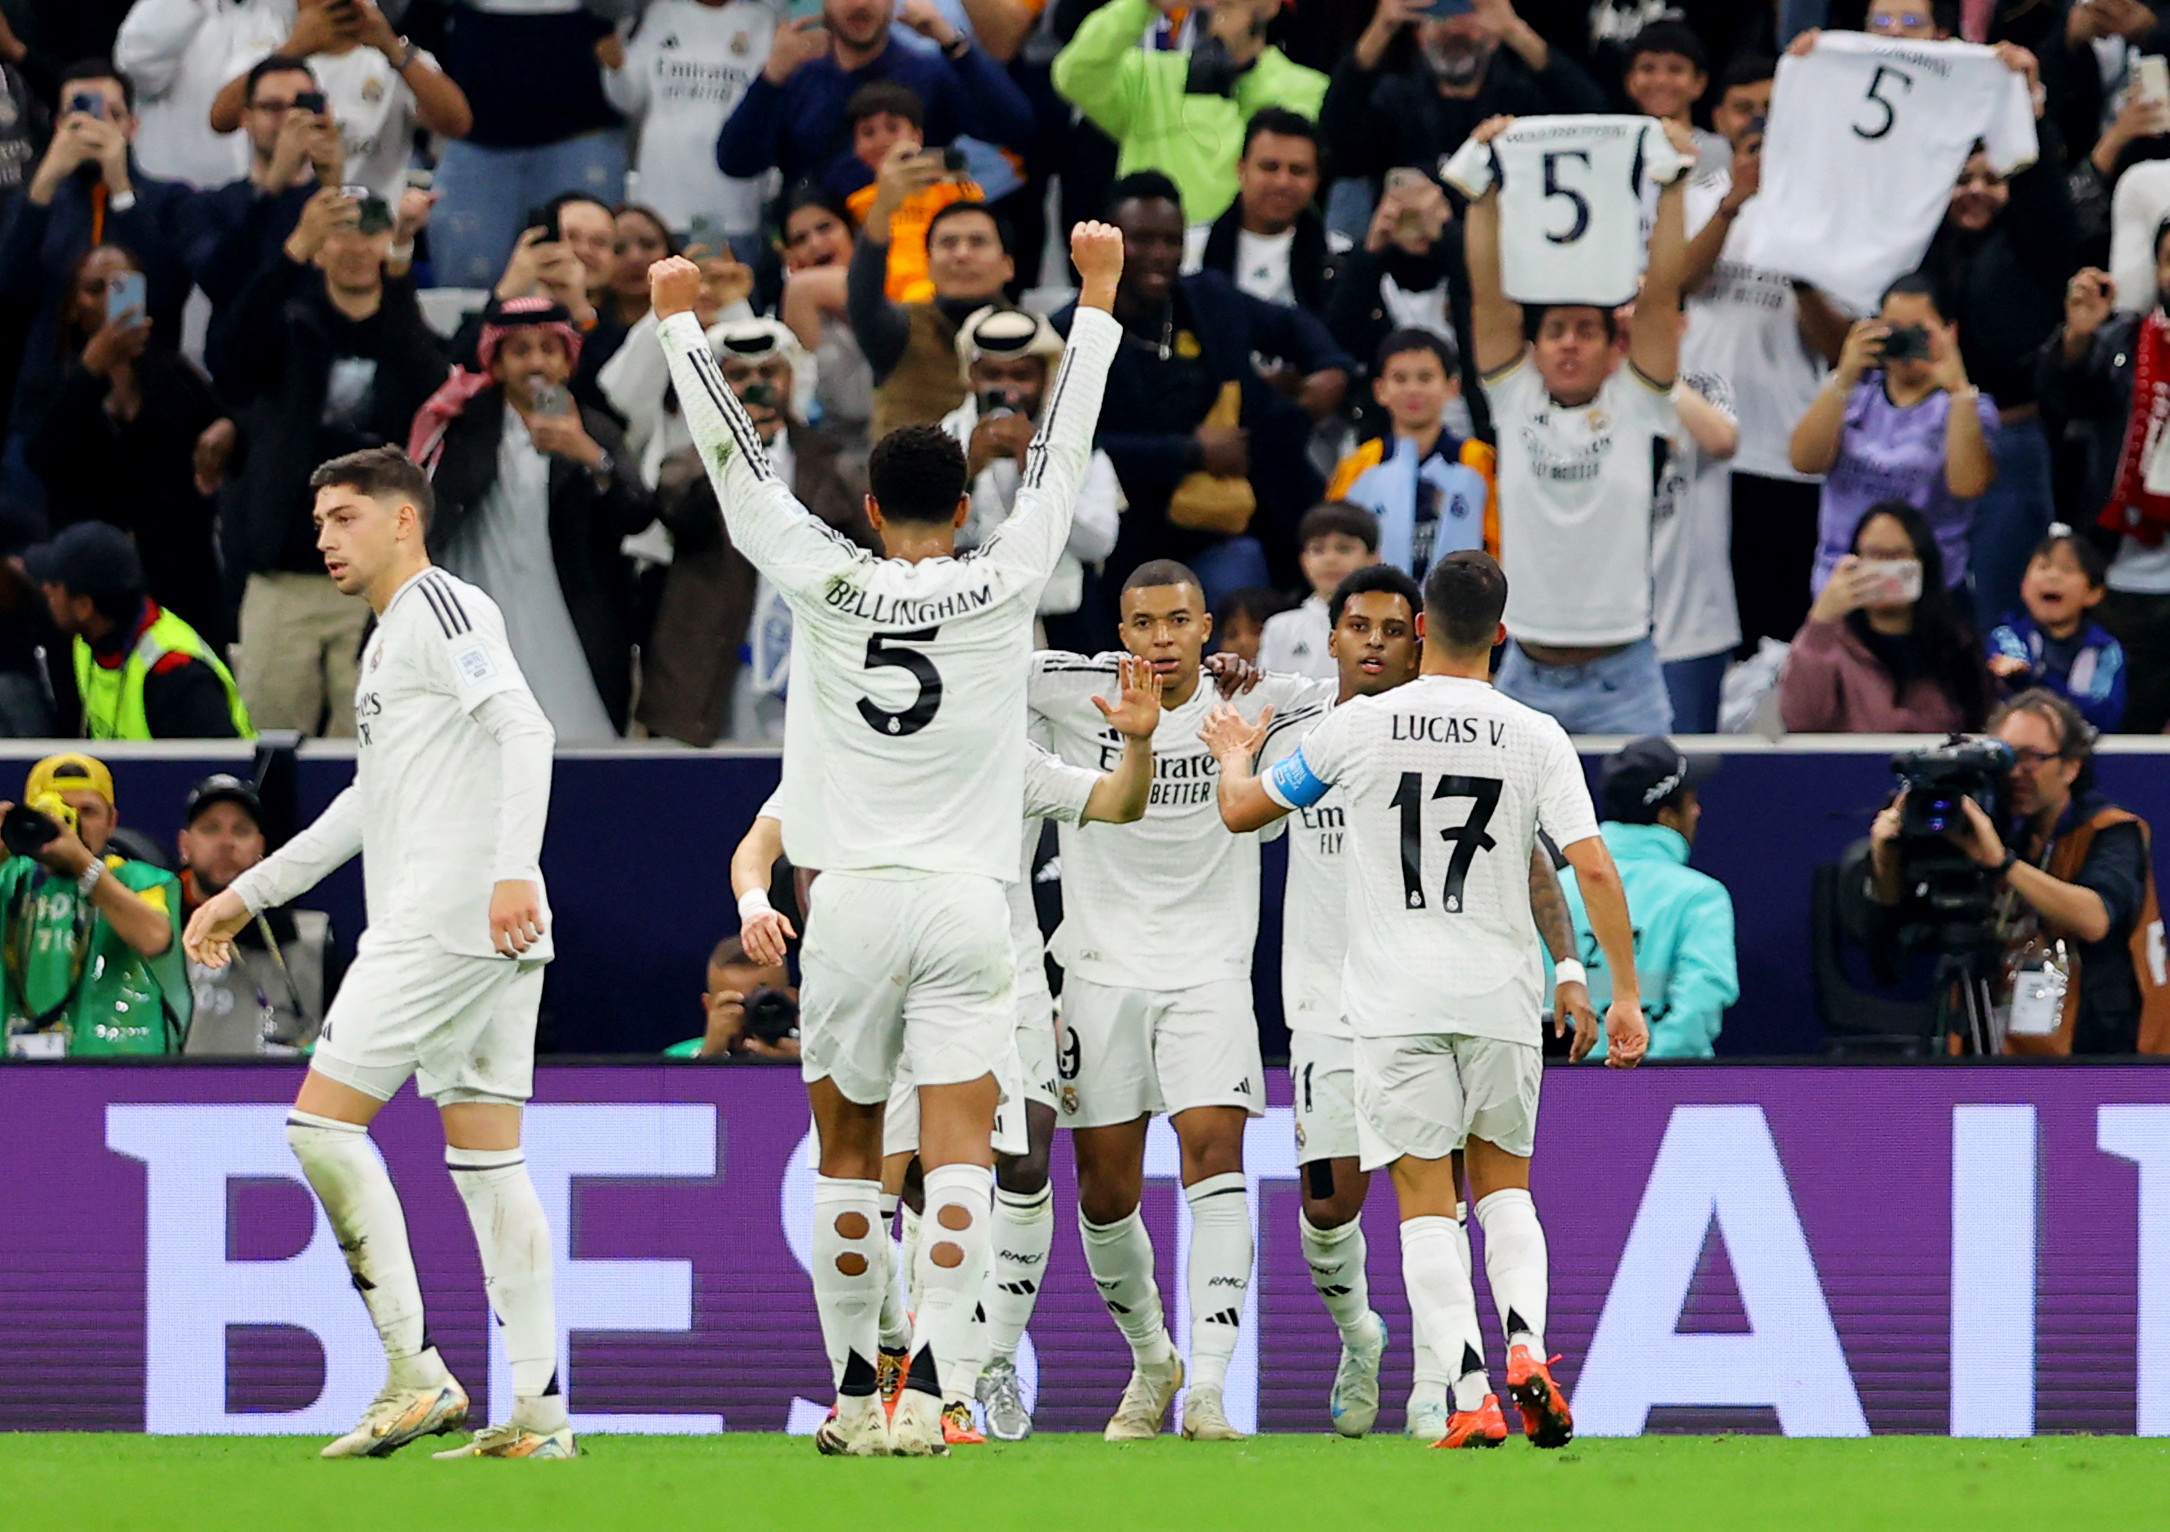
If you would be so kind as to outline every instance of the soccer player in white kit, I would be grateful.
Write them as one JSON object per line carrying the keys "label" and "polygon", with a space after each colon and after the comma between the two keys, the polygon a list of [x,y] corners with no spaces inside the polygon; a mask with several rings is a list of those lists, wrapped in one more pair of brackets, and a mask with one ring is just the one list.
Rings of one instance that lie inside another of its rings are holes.
{"label": "soccer player in white kit", "polygon": [[[1451,1365],[1454,1410],[1438,1447],[1499,1446],[1508,1430],[1487,1378],[1470,1274],[1457,1245],[1453,1151],[1463,1148],[1492,1291],[1506,1339],[1508,1384],[1529,1438],[1539,1447],[1563,1446],[1573,1433],[1568,1404],[1551,1379],[1543,1338],[1548,1296],[1545,1241],[1528,1188],[1542,1069],[1538,1020],[1542,970],[1530,905],[1528,867],[1541,828],[1557,841],[1585,891],[1593,931],[1616,974],[1633,974],[1632,932],[1620,878],[1599,834],[1580,762],[1557,722],[1496,692],[1489,683],[1490,654],[1502,636],[1507,581],[1488,554],[1463,550],[1435,564],[1426,578],[1422,675],[1408,686],[1338,706],[1295,753],[1259,777],[1252,766],[1267,729],[1219,708],[1205,728],[1221,765],[1220,810],[1232,830],[1255,830],[1338,789],[1347,821],[1349,946],[1342,997],[1355,1039],[1355,1106],[1363,1169],[1389,1168],[1398,1199],[1405,1285],[1419,1337]],[[1648,1045],[1637,994],[1616,990],[1607,1018],[1608,1066],[1633,1067]],[[1595,1043],[1594,1029],[1578,1025],[1575,1057]]]}
{"label": "soccer player in white kit", "polygon": [[[1040,746],[1028,743],[1024,828],[1017,880],[1007,885],[1016,993],[1015,1053],[1009,1058],[993,1135],[997,1182],[992,1261],[982,1305],[986,1318],[972,1356],[989,1431],[1001,1440],[1022,1440],[1033,1429],[1014,1366],[1015,1351],[1033,1313],[1052,1239],[1048,1162],[1054,1121],[1056,1063],[1052,1003],[1030,881],[1043,818],[1073,824],[1134,822],[1144,814],[1153,778],[1152,736],[1159,720],[1160,679],[1143,660],[1124,660],[1113,704],[1101,699],[1101,713],[1125,746],[1110,770],[1096,771],[1070,766]],[[766,896],[782,846],[781,808],[772,796],[732,857],[731,877],[741,916],[741,937],[756,960],[781,964],[798,933]],[[898,1069],[883,1119],[882,1230],[890,1226],[920,1134],[916,1087],[907,1069]],[[901,1382],[917,1295],[892,1274],[884,1291],[878,1376],[885,1398]],[[947,1443],[976,1442],[968,1397],[944,1395],[944,1433]],[[907,1206],[902,1265],[908,1278],[919,1243],[921,1215]]]}
{"label": "soccer player in white kit", "polygon": [[[1166,1328],[1149,1235],[1140,1216],[1147,1128],[1151,1115],[1166,1112],[1181,1144],[1181,1178],[1193,1221],[1186,1278],[1191,1308],[1191,1388],[1183,1407],[1183,1435],[1192,1440],[1239,1440],[1226,1418],[1222,1391],[1253,1269],[1252,1226],[1242,1152],[1246,1121],[1264,1111],[1265,1089],[1250,979],[1261,885],[1256,839],[1228,833],[1214,805],[1213,761],[1196,734],[1215,698],[1200,657],[1211,626],[1198,577],[1179,563],[1153,560],[1133,571],[1121,594],[1121,641],[1129,654],[1147,659],[1163,679],[1162,718],[1154,739],[1155,781],[1146,816],[1139,824],[1087,834],[1061,825],[1065,917],[1051,947],[1063,970],[1062,1124],[1074,1131],[1081,1234],[1095,1285],[1133,1352],[1133,1374],[1105,1434],[1110,1441],[1152,1438],[1186,1374]],[[1029,693],[1035,723],[1055,751],[1074,765],[1101,766],[1114,744],[1088,701],[1115,671],[1119,657],[1048,653],[1036,657]],[[1275,704],[1293,728],[1325,705],[1303,702],[1314,682],[1271,675],[1234,703],[1247,716]]]}
{"label": "soccer player in white kit", "polygon": [[[1283,1004],[1290,1035],[1289,1071],[1300,1182],[1299,1241],[1316,1291],[1342,1336],[1342,1353],[1329,1397],[1329,1418],[1337,1433],[1355,1438],[1369,1433],[1379,1408],[1379,1370],[1387,1338],[1385,1324],[1369,1305],[1366,1244],[1361,1218],[1371,1178],[1361,1164],[1354,1099],[1354,1040],[1342,1005],[1342,975],[1348,947],[1346,870],[1348,839],[1344,806],[1330,794],[1291,818],[1282,935]],[[1328,654],[1338,668],[1338,681],[1316,683],[1329,703],[1382,694],[1415,679],[1421,658],[1417,628],[1424,598],[1415,581],[1397,567],[1376,564],[1349,575],[1328,603]],[[1588,1015],[1588,994],[1575,955],[1573,925],[1549,853],[1541,845],[1530,857],[1530,895],[1541,939],[1562,970],[1554,1007],[1561,1024]],[[1406,1429],[1416,1439],[1435,1442],[1447,1432],[1448,1381],[1444,1365],[1419,1338]],[[1294,752],[1325,714],[1308,725],[1279,732],[1258,763],[1263,770]],[[1460,1255],[1467,1262],[1466,1236],[1460,1236]]]}
{"label": "soccer player in white kit", "polygon": [[[945,1452],[940,1400],[977,1382],[958,1376],[989,1266],[993,1118],[1015,1021],[1006,883],[1013,878],[1023,798],[1030,632],[1039,595],[1065,546],[1120,328],[1110,314],[1123,257],[1120,234],[1100,223],[1079,224],[1070,241],[1082,284],[1079,316],[1029,452],[1011,515],[979,548],[955,557],[955,536],[970,512],[963,449],[936,425],[902,427],[874,445],[866,510],[890,557],[873,558],[812,517],[779,480],[692,315],[702,280],[696,265],[674,257],[651,268],[651,295],[677,395],[735,545],[783,594],[794,614],[781,807],[786,850],[794,864],[816,869],[802,954],[802,1063],[821,1147],[812,1242],[813,1287],[829,1354],[839,1361],[837,1414],[815,1434],[825,1453],[935,1455]],[[877,1247],[883,1107],[900,1061],[919,1085],[926,1210],[911,1363],[892,1418],[880,1406],[875,1375],[884,1262]]]}
{"label": "soccer player in white kit", "polygon": [[430,1343],[401,1204],[366,1127],[410,1076],[441,1111],[449,1168],[476,1233],[490,1304],[502,1328],[514,1386],[509,1418],[441,1457],[571,1457],[575,1448],[559,1380],[550,1234],[521,1153],[521,1106],[532,1093],[534,1034],[551,936],[539,857],[548,805],[554,736],[510,652],[498,606],[481,590],[430,566],[424,547],[433,497],[426,477],[398,449],[384,446],[333,459],[312,474],[319,550],[339,591],[367,599],[376,617],[355,696],[356,778],[311,826],[197,910],[183,938],[189,959],[217,968],[231,959],[233,937],[262,910],[289,902],[358,853],[363,857],[368,926],[328,1016],[288,1123],[288,1139],[334,1230],[387,1353],[389,1379],[354,1430],[325,1447],[324,1457],[383,1456],[422,1436],[459,1428],[469,1401]]}

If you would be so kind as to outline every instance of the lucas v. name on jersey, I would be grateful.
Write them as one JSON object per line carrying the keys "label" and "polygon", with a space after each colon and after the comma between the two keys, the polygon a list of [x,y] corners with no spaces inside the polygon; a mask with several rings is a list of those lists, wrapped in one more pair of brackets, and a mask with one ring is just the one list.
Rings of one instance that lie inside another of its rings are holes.
{"label": "lucas v. name on jersey", "polygon": [[1449,744],[1483,744],[1496,749],[1504,746],[1507,724],[1505,719],[1484,719],[1482,732],[1479,719],[1468,716],[1452,716],[1418,712],[1393,714],[1390,718],[1389,740]]}

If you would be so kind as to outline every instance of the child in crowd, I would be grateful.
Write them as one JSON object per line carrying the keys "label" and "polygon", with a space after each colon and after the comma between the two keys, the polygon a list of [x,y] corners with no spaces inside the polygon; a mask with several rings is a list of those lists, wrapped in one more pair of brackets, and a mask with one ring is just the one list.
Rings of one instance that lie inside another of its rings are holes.
{"label": "child in crowd", "polygon": [[[985,200],[980,186],[954,170],[924,189],[907,195],[892,217],[885,295],[899,304],[931,301],[935,292],[928,272],[927,231],[939,210],[955,202]],[[941,157],[945,150],[923,148],[924,108],[918,94],[906,86],[878,80],[856,90],[845,104],[844,117],[854,156],[879,178],[884,160],[898,142],[908,143],[923,153]],[[846,203],[856,225],[864,226],[879,189],[876,181],[851,194]]]}
{"label": "child in crowd", "polygon": [[1263,633],[1267,623],[1287,608],[1287,602],[1276,592],[1262,588],[1244,588],[1232,592],[1223,598],[1214,614],[1215,652],[1231,654],[1253,665],[1259,665]]}
{"label": "child in crowd", "polygon": [[1390,435],[1365,443],[1341,462],[1330,481],[1326,499],[1360,505],[1378,518],[1378,560],[1398,566],[1421,583],[1436,558],[1467,548],[1498,554],[1495,454],[1491,446],[1457,437],[1445,424],[1445,411],[1460,394],[1458,358],[1451,344],[1432,331],[1403,328],[1381,341],[1373,372],[1372,393],[1391,421]]}
{"label": "child in crowd", "polygon": [[2118,730],[2124,714],[2127,678],[2123,651],[2118,641],[2088,615],[2105,597],[2107,562],[2100,549],[2062,523],[2052,526],[2032,554],[2019,590],[2025,612],[2011,616],[1987,636],[1988,666],[2007,695],[2041,686],[2069,699],[2091,726],[2104,733]]}
{"label": "child in crowd", "polygon": [[1258,649],[1260,665],[1267,670],[1299,674],[1322,680],[1336,679],[1339,670],[1328,650],[1330,598],[1354,570],[1380,562],[1378,518],[1360,506],[1330,501],[1312,508],[1298,525],[1299,564],[1312,592],[1299,606],[1266,619]]}

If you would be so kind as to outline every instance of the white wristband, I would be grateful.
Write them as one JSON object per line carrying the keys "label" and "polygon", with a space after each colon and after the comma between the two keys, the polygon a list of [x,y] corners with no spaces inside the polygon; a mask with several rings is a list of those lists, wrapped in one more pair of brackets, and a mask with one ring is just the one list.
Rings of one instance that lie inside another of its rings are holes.
{"label": "white wristband", "polygon": [[773,909],[765,889],[757,887],[749,890],[738,898],[738,911],[742,925],[757,916],[773,913]]}
{"label": "white wristband", "polygon": [[1580,961],[1569,959],[1555,962],[1555,986],[1571,983],[1587,985],[1587,975],[1585,967]]}

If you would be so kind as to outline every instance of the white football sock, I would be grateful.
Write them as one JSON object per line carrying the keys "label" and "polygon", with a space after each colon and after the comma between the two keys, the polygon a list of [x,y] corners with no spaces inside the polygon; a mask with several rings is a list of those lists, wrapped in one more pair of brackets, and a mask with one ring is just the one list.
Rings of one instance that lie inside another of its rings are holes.
{"label": "white football sock", "polygon": [[1490,1389],[1483,1365],[1482,1338],[1471,1280],[1456,1252],[1455,1220],[1432,1214],[1403,1221],[1400,1227],[1404,1281],[1417,1334],[1446,1365],[1446,1370],[1452,1377],[1453,1406],[1459,1411],[1479,1408]]}
{"label": "white football sock", "polygon": [[814,1190],[814,1222],[811,1245],[813,1294],[839,1395],[872,1395],[876,1387],[875,1363],[879,1342],[879,1315],[886,1276],[881,1245],[888,1237],[877,1225],[881,1192],[879,1181],[816,1176]]}
{"label": "white football sock", "polygon": [[1186,1277],[1191,1316],[1190,1388],[1220,1392],[1236,1346],[1252,1270],[1253,1244],[1246,1181],[1239,1171],[1208,1177],[1184,1189],[1193,1219]]}
{"label": "white football sock", "polygon": [[447,1146],[444,1158],[467,1211],[481,1257],[489,1303],[500,1324],[513,1383],[515,1422],[534,1430],[553,1431],[568,1424],[558,1371],[558,1336],[553,1293],[554,1264],[550,1232],[520,1149],[478,1150]]}
{"label": "white football sock", "polygon": [[898,1198],[884,1194],[881,1199],[881,1216],[878,1241],[885,1263],[885,1281],[880,1316],[880,1347],[887,1352],[904,1352],[910,1347],[911,1323],[906,1297],[904,1264],[891,1233],[899,1203]]}
{"label": "white football sock", "polygon": [[1079,1227],[1087,1264],[1101,1298],[1131,1348],[1136,1363],[1152,1367],[1166,1364],[1173,1353],[1156,1278],[1153,1247],[1139,1211],[1135,1210],[1114,1224],[1095,1225],[1080,1212]]}
{"label": "white football sock", "polygon": [[[1411,1404],[1434,1402],[1444,1407],[1449,1387],[1448,1370],[1419,1328],[1413,1336],[1413,1364]],[[1466,1205],[1458,1203],[1452,1234],[1460,1265],[1467,1280],[1474,1268],[1466,1228]]]}
{"label": "white football sock", "polygon": [[1011,1360],[1034,1312],[1052,1241],[1052,1188],[1044,1185],[1037,1193],[1014,1193],[998,1188],[995,1193],[993,1250],[985,1304],[988,1346],[992,1355]]}
{"label": "white football sock", "polygon": [[1545,1360],[1544,1337],[1548,1304],[1548,1246],[1529,1191],[1512,1187],[1492,1193],[1476,1204],[1475,1214],[1486,1236],[1485,1260],[1489,1282],[1508,1345],[1525,1344],[1539,1361]]}
{"label": "white football sock", "polygon": [[402,1207],[387,1171],[365,1127],[293,1109],[287,1119],[287,1138],[335,1233],[353,1278],[382,1341],[393,1381],[407,1387],[426,1387],[446,1381],[447,1373],[427,1337],[424,1311]]}
{"label": "white football sock", "polygon": [[917,1258],[920,1242],[922,1214],[905,1204],[901,1209],[900,1263],[904,1278],[907,1313],[917,1313],[921,1299]]}
{"label": "white football sock", "polygon": [[1364,1321],[1370,1309],[1366,1271],[1367,1245],[1359,1217],[1329,1230],[1320,1230],[1299,1210],[1300,1243],[1315,1289],[1346,1344],[1355,1344],[1366,1339]]}
{"label": "white football sock", "polygon": [[951,1163],[928,1170],[924,1176],[925,1208],[917,1263],[920,1294],[915,1313],[913,1341],[914,1373],[920,1373],[919,1354],[931,1348],[944,1402],[971,1401],[986,1355],[986,1328],[980,1302],[986,1287],[991,1243],[993,1175],[991,1167]]}

